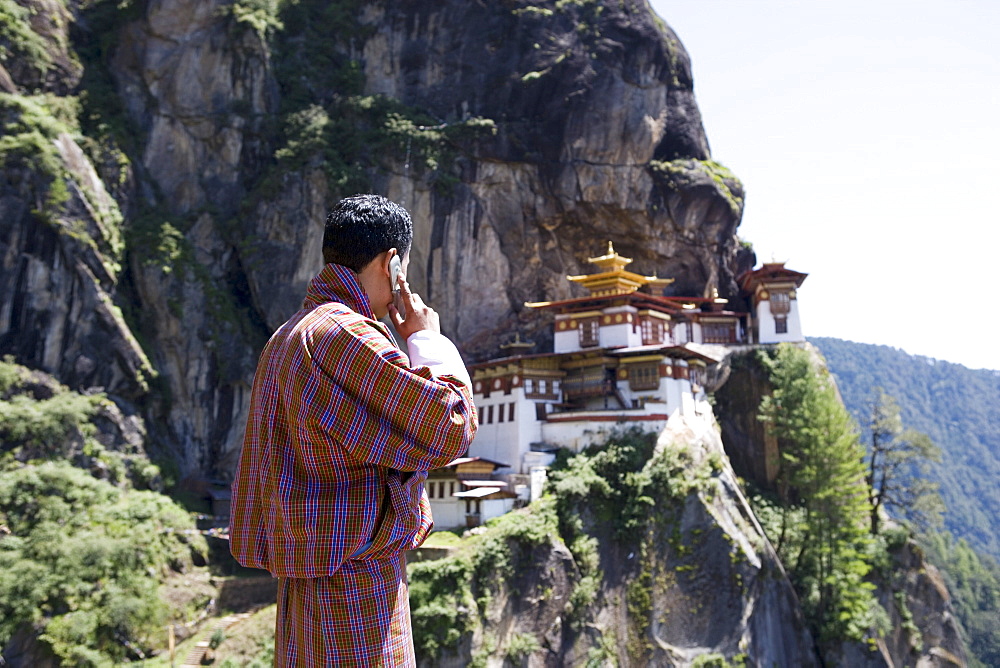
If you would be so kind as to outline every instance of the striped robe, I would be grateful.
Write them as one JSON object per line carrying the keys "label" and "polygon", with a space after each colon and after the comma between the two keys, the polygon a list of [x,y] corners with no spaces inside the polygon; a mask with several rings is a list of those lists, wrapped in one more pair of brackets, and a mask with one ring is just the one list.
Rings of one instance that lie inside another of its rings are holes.
{"label": "striped robe", "polygon": [[280,579],[276,655],[278,665],[405,665],[414,663],[401,551],[420,545],[433,525],[423,484],[429,471],[465,454],[478,426],[468,374],[454,345],[440,334],[425,331],[412,334],[407,343],[414,364],[395,344],[384,324],[376,321],[367,298],[352,270],[330,263],[311,281],[303,308],[274,333],[262,352],[254,382],[242,454],[232,486],[231,550],[241,565],[266,569]]}

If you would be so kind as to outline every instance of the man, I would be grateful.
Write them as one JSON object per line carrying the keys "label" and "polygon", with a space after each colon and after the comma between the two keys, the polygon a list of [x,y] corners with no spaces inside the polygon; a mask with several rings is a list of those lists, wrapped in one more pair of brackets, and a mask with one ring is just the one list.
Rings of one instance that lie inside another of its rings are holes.
{"label": "man", "polygon": [[[325,267],[310,283],[302,309],[274,333],[261,355],[256,373],[241,460],[232,487],[231,550],[241,565],[266,569],[279,579],[275,656],[277,666],[415,666],[402,550],[420,546],[433,524],[423,485],[428,471],[465,454],[478,426],[469,376],[454,345],[439,333],[438,315],[410,290],[402,274],[392,286],[394,257],[405,275],[413,227],[407,211],[381,196],[363,195],[341,200],[327,217],[323,243]],[[388,315],[408,348],[409,358],[395,345],[389,331],[378,319]],[[395,288],[399,288],[404,314],[392,304]]]}

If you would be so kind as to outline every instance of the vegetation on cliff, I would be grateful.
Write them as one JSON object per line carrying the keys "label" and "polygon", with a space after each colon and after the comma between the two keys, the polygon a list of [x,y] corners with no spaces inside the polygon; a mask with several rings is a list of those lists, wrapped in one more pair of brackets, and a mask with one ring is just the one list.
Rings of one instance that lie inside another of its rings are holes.
{"label": "vegetation on cliff", "polygon": [[871,509],[871,533],[876,536],[880,531],[883,512],[888,511],[896,518],[904,521],[919,532],[940,527],[943,505],[937,490],[940,485],[927,480],[933,464],[942,462],[940,450],[926,434],[905,429],[899,414],[899,406],[892,397],[877,389],[868,407],[867,431],[871,437],[868,443],[868,469],[866,481],[870,491]]}
{"label": "vegetation on cliff", "polygon": [[85,396],[66,389],[47,376],[4,360],[0,365],[0,633],[0,648],[19,635],[22,646],[35,636],[65,665],[98,666],[144,657],[151,646],[158,645],[169,610],[158,589],[169,574],[190,571],[196,562],[205,563],[206,545],[189,514],[159,492],[135,488],[160,485],[158,469],[139,453],[106,446],[108,423],[114,416],[113,405],[101,394]]}
{"label": "vegetation on cliff", "polygon": [[934,532],[921,537],[921,542],[931,562],[938,565],[944,573],[956,613],[967,636],[971,655],[969,664],[975,668],[1000,667],[1000,563],[988,556],[977,552],[963,539],[956,540],[948,532]]}
{"label": "vegetation on cliff", "polygon": [[[682,445],[654,450],[657,435],[632,430],[616,433],[606,443],[576,455],[563,452],[554,468],[544,500],[490,522],[485,531],[472,531],[447,558],[410,564],[408,572],[415,644],[421,663],[469,651],[470,665],[483,666],[489,657],[504,656],[516,662],[538,652],[560,655],[579,640],[586,665],[613,665],[620,654],[639,664],[650,660],[653,643],[649,630],[665,612],[653,610],[654,591],[669,588],[674,580],[696,577],[690,542],[705,539],[681,530],[680,517],[688,494],[702,490],[721,465],[721,459],[695,463]],[[505,637],[495,636],[494,624],[517,622],[510,607],[521,608],[537,597],[550,600],[557,590],[560,598],[546,608],[532,608],[532,617],[552,620],[554,626],[537,634],[522,632]],[[618,604],[628,621],[624,637],[609,627],[595,633],[597,610]],[[604,600],[613,582],[628,581],[622,602]],[[553,567],[552,549],[568,549],[572,561]],[[541,559],[569,579],[564,582],[540,571]],[[618,555],[633,555],[623,563],[615,562]]]}
{"label": "vegetation on cliff", "polygon": [[0,643],[6,644],[15,633],[42,629],[39,638],[67,665],[103,665],[128,659],[138,659],[160,642],[168,611],[158,592],[159,581],[171,572],[192,568],[192,553],[201,561],[206,548],[189,515],[166,497],[154,492],[122,489],[63,462],[47,462],[0,473],[0,520],[10,533],[0,539]]}
{"label": "vegetation on cliff", "polygon": [[876,626],[881,611],[872,593],[874,586],[865,579],[871,567],[871,543],[866,520],[871,512],[865,480],[864,455],[853,420],[839,400],[834,386],[807,350],[783,343],[770,351],[758,353],[769,373],[774,392],[763,400],[760,409],[761,419],[768,423],[781,444],[781,463],[777,486],[782,502],[776,506],[777,524],[768,533],[798,591],[806,613],[821,640],[828,643],[845,638],[860,640]]}
{"label": "vegetation on cliff", "polygon": [[[914,526],[919,542],[927,552],[929,560],[943,571],[957,616],[968,638],[971,665],[1000,665],[1000,566],[997,562],[1000,502],[997,492],[997,481],[1000,477],[1000,375],[994,370],[971,370],[963,366],[912,355],[893,348],[818,337],[811,341],[821,349],[846,405],[859,420],[868,439],[872,439],[871,418],[873,392],[883,392],[898,403],[900,425],[927,434],[942,451],[941,461],[921,471],[904,467],[899,471],[901,483],[920,486],[937,485],[943,502],[944,532],[920,522]],[[892,515],[906,517],[909,507],[891,509]]]}

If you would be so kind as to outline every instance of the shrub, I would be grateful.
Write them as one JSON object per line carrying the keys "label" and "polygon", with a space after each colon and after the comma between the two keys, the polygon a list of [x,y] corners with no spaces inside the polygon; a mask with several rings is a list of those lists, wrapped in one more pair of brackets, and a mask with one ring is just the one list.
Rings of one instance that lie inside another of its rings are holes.
{"label": "shrub", "polygon": [[65,463],[49,462],[0,473],[0,520],[12,533],[0,540],[0,646],[23,624],[42,626],[42,638],[67,665],[92,665],[141,657],[153,633],[158,632],[167,612],[158,594],[159,578],[171,570],[190,568],[192,550],[207,552],[203,538],[194,532],[191,517],[166,497],[152,492],[121,490]]}
{"label": "shrub", "polygon": [[520,664],[533,654],[541,649],[541,645],[535,635],[528,633],[517,633],[512,636],[509,642],[506,654],[507,659],[516,664]]}

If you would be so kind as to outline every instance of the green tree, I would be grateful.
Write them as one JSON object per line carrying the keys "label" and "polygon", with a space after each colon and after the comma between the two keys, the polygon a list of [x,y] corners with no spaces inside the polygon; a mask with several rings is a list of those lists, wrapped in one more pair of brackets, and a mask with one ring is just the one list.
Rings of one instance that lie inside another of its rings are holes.
{"label": "green tree", "polygon": [[868,458],[868,471],[866,475],[871,505],[871,533],[875,535],[879,533],[881,512],[890,507],[896,514],[908,520],[922,531],[941,526],[943,503],[938,492],[938,484],[927,479],[929,463],[941,463],[941,451],[926,434],[912,430],[904,430],[899,405],[879,387],[869,405],[870,448]]}
{"label": "green tree", "polygon": [[878,610],[871,584],[864,580],[870,569],[868,554],[870,543],[866,520],[871,513],[865,482],[864,455],[853,420],[842,405],[829,375],[807,351],[784,343],[762,357],[774,391],[762,401],[759,414],[780,441],[781,459],[778,487],[786,501],[783,525],[800,516],[805,529],[794,532],[799,539],[785,545],[783,559],[788,567],[808,618],[816,627],[822,640],[861,639],[872,625]]}

